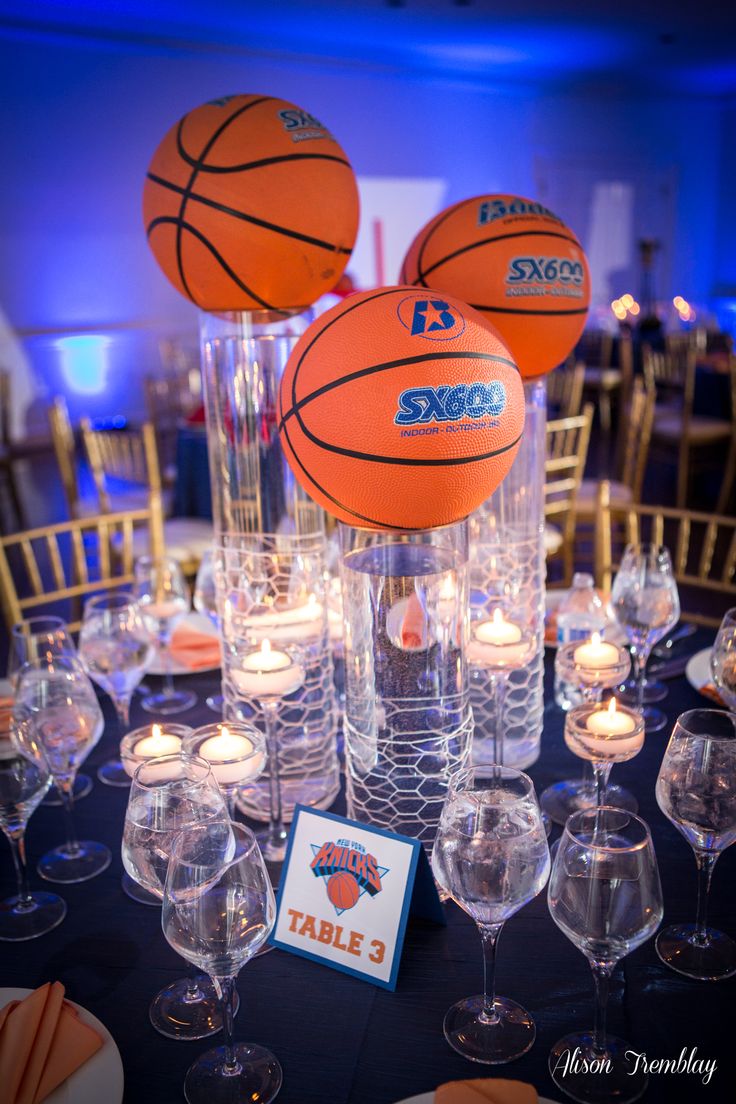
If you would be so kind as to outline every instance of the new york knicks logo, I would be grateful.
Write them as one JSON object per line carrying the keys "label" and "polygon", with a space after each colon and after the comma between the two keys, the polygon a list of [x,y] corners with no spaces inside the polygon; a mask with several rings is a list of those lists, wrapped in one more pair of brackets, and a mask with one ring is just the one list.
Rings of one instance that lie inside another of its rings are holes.
{"label": "new york knicks logo", "polygon": [[434,341],[445,341],[459,337],[465,330],[465,319],[456,307],[450,305],[441,298],[427,293],[423,295],[410,295],[401,300],[397,307],[397,315],[403,326],[409,330],[411,335]]}
{"label": "new york knicks logo", "polygon": [[374,897],[383,890],[382,881],[390,868],[380,866],[376,858],[357,842],[344,839],[325,842],[321,845],[311,844],[313,858],[310,867],[315,877],[322,878],[325,882],[327,895],[338,916],[343,912],[354,907],[364,894]]}

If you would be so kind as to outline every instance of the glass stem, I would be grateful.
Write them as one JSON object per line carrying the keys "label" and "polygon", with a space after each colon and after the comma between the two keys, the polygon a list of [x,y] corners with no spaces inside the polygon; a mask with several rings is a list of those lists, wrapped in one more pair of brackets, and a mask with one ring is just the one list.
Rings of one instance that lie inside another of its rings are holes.
{"label": "glass stem", "polygon": [[497,942],[503,925],[478,925],[482,942],[484,966],[484,984],[483,1009],[479,1016],[479,1020],[485,1024],[496,1024],[499,1020],[499,1014],[494,1010],[495,994],[495,971]]}
{"label": "glass stem", "polygon": [[649,654],[649,649],[642,648],[636,650],[635,655],[636,698],[636,707],[639,713],[643,713],[644,709],[644,694],[645,672]]}
{"label": "glass stem", "polygon": [[503,766],[504,758],[504,709],[507,680],[507,672],[493,672],[490,676],[491,695],[494,703],[494,763],[499,766]]}
{"label": "glass stem", "polygon": [[66,780],[58,787],[63,806],[66,831],[66,851],[68,856],[73,857],[77,857],[80,851],[80,847],[78,842],[74,825],[73,812],[73,798],[72,794],[73,784],[73,779]]}
{"label": "glass stem", "polygon": [[593,769],[591,762],[588,760],[583,760],[583,769],[582,782],[586,794],[590,794],[592,796],[595,790],[595,781]]}
{"label": "glass stem", "polygon": [[263,705],[264,710],[269,778],[270,806],[270,819],[269,832],[271,844],[275,850],[282,847],[286,838],[286,832],[283,822],[282,795],[280,777],[280,764],[278,732],[277,704],[273,702],[268,702]]}
{"label": "glass stem", "polygon": [[606,1018],[610,979],[613,968],[612,964],[592,960],[591,965],[595,989],[595,1015],[593,1035],[593,1051],[597,1054],[605,1054]]}
{"label": "glass stem", "polygon": [[708,942],[707,925],[707,908],[712,876],[715,865],[719,856],[718,852],[696,850],[695,855],[698,873],[698,892],[696,922],[693,942],[699,946],[707,946]]}
{"label": "glass stem", "polygon": [[596,794],[596,806],[600,807],[606,804],[606,795],[612,764],[611,762],[593,762],[592,766],[595,780]]}
{"label": "glass stem", "polygon": [[171,637],[168,633],[159,637],[159,653],[163,661],[164,672],[163,675],[163,694],[167,697],[173,696],[175,692],[172,669],[173,661],[170,648]]}
{"label": "glass stem", "polygon": [[23,830],[19,835],[8,835],[14,865],[18,890],[18,907],[25,909],[33,907],[33,901],[28,882],[25,846],[25,834]]}
{"label": "glass stem", "polygon": [[222,1072],[227,1076],[232,1076],[238,1074],[241,1068],[235,1056],[233,1042],[234,1006],[236,977],[231,977],[216,979],[221,996],[221,1004],[223,1031],[225,1043],[225,1060]]}
{"label": "glass stem", "polygon": [[129,727],[129,716],[131,697],[130,695],[125,699],[115,699],[115,705],[118,721],[119,731],[119,735],[121,739],[126,733]]}

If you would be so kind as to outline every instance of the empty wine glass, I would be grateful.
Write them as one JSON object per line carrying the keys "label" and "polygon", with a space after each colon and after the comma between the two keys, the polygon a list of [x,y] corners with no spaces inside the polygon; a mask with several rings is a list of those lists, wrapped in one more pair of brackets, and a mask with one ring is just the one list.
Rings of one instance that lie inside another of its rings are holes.
{"label": "empty wine glass", "polygon": [[17,894],[0,902],[0,940],[9,941],[29,940],[44,934],[58,925],[66,914],[66,904],[58,895],[46,892],[31,891],[28,884],[24,835],[27,823],[53,781],[48,766],[30,734],[21,725],[14,729],[10,746],[4,747],[0,757],[0,825],[10,844],[17,881]]}
{"label": "empty wine glass", "polygon": [[282,1070],[276,1058],[268,1050],[253,1043],[233,1045],[234,1000],[238,972],[264,945],[275,921],[275,900],[266,868],[253,833],[243,825],[218,822],[184,830],[173,843],[164,893],[162,921],[166,941],[187,961],[208,972],[221,998],[226,1045],[211,1049],[196,1060],[187,1073],[183,1092],[189,1104],[230,1104],[237,1099],[267,1104],[277,1096],[282,1082]]}
{"label": "empty wine glass", "polygon": [[568,819],[557,849],[548,887],[548,904],[553,920],[566,936],[586,956],[591,967],[596,991],[596,1010],[593,1030],[572,1033],[560,1039],[550,1052],[549,1065],[551,1077],[561,1090],[584,1104],[626,1104],[639,1098],[646,1089],[648,1076],[637,1064],[630,1043],[606,1033],[606,1012],[610,977],[617,962],[653,935],[662,919],[663,905],[658,868],[649,829],[641,818],[624,810],[606,807],[577,812]]}
{"label": "empty wine glass", "polygon": [[[216,600],[216,568],[214,550],[208,549],[204,553],[200,562],[195,582],[193,601],[194,608],[201,614],[206,617],[219,629],[219,619]],[[224,700],[222,693],[210,695],[206,698],[206,704],[214,713],[222,713]]]}
{"label": "empty wine glass", "polygon": [[698,899],[696,923],[672,925],[662,930],[657,939],[656,949],[661,960],[678,972],[702,980],[716,980],[736,974],[736,942],[725,934],[707,926],[707,903],[713,871],[720,854],[736,840],[736,714],[714,709],[697,709],[683,713],[677,720],[663,758],[656,784],[656,797],[660,808],[694,849],[698,873]]}
{"label": "empty wine glass", "polygon": [[727,707],[731,709],[736,709],[736,606],[726,612],[720,626],[711,652],[710,665],[714,683]]}
{"label": "empty wine glass", "polygon": [[[115,707],[121,738],[129,725],[129,712],[132,696],[154,656],[154,649],[136,601],[131,593],[123,591],[113,591],[91,598],[86,602],[79,640],[79,654],[87,673],[110,697]],[[118,756],[102,764],[97,773],[99,779],[109,785],[127,787],[131,781]]]}
{"label": "empty wine glass", "polygon": [[529,1013],[514,1001],[495,995],[495,950],[504,922],[540,892],[548,879],[550,863],[546,834],[532,782],[526,774],[509,767],[491,765],[460,771],[452,781],[442,812],[432,855],[432,869],[437,882],[478,925],[483,946],[485,987],[483,995],[466,998],[450,1008],[444,1019],[444,1035],[452,1047],[471,1061],[491,1064],[509,1062],[531,1048],[537,1031]]}
{"label": "empty wine glass", "polygon": [[[172,842],[179,831],[197,824],[219,822],[229,826],[229,817],[225,800],[207,762],[198,757],[178,753],[147,760],[137,767],[133,777],[125,819],[122,844],[123,865],[130,878],[162,901]],[[221,1026],[218,997],[208,978],[201,976],[179,980],[161,990],[151,1004],[149,1014],[152,1025],[164,1036],[182,1040],[203,1038],[217,1032]]]}
{"label": "empty wine glass", "polygon": [[[14,690],[17,683],[18,670],[28,661],[39,658],[51,659],[56,656],[77,656],[77,650],[66,622],[58,616],[44,615],[25,619],[12,626],[8,664],[8,678]],[[92,779],[81,771],[75,777],[73,795],[75,801],[89,794],[92,788]],[[55,786],[52,786],[43,799],[43,806],[62,806],[62,800]]]}
{"label": "empty wine glass", "polygon": [[680,614],[680,602],[669,551],[664,546],[651,543],[628,544],[612,587],[612,604],[618,621],[626,633],[634,659],[637,691],[636,706],[643,714],[647,731],[658,731],[666,725],[666,715],[660,710],[644,705],[644,681],[646,665],[653,646],[676,625]]}
{"label": "empty wine glass", "polygon": [[73,781],[79,766],[99,740],[104,726],[103,716],[92,685],[78,660],[66,656],[50,660],[40,659],[29,662],[20,670],[13,711],[14,723],[25,728],[29,738],[37,742],[62,798],[66,824],[66,843],[45,854],[37,866],[42,877],[53,882],[74,883],[88,880],[105,870],[111,861],[111,853],[103,843],[77,840],[73,822]]}
{"label": "empty wine glass", "polygon": [[163,689],[158,693],[148,695],[140,702],[146,711],[163,715],[183,712],[197,703],[197,697],[194,692],[175,688],[172,673],[171,640],[175,627],[190,610],[190,594],[180,566],[176,560],[161,557],[141,556],[136,561],[134,591],[150,635],[157,641],[161,660],[164,665]]}

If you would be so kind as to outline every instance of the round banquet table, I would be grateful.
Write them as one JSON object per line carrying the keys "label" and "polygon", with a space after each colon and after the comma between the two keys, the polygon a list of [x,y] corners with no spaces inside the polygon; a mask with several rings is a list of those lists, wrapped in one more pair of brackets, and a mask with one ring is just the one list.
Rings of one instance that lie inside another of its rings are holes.
{"label": "round banquet table", "polygon": [[[534,1084],[542,1096],[558,1101],[563,1097],[548,1077],[547,1058],[551,1047],[564,1033],[592,1027],[593,997],[590,970],[582,954],[559,931],[548,914],[545,890],[509,921],[500,939],[496,989],[527,1006],[537,1022],[537,1042],[523,1058],[501,1067],[476,1066],[456,1054],[443,1039],[442,1022],[447,1008],[459,999],[479,992],[482,985],[481,948],[475,925],[454,903],[447,904],[447,928],[409,923],[396,992],[392,993],[277,949],[247,965],[238,978],[241,1005],[235,1027],[236,1038],[261,1043],[277,1054],[285,1074],[278,1104],[394,1104],[448,1080],[490,1076],[517,1078]],[[69,997],[95,1014],[109,1028],[121,1052],[125,1074],[125,1101],[134,1104],[180,1104],[187,1066],[213,1042],[180,1043],[162,1038],[148,1023],[148,1004],[159,988],[185,973],[187,966],[164,941],[159,910],[134,903],[121,891],[120,839],[128,791],[96,783],[91,794],[79,803],[75,817],[80,838],[102,839],[113,851],[113,862],[106,872],[86,884],[57,888],[68,903],[68,916],[56,930],[30,942],[1,945],[2,986],[36,987],[47,980],[61,979]],[[732,1011],[736,997],[736,977],[720,983],[695,982],[674,973],[659,963],[652,939],[624,959],[614,971],[609,1008],[609,1029],[652,1058],[678,1057],[683,1048],[718,1062],[708,1086],[693,1074],[651,1076],[645,1102],[706,1101],[721,1104],[732,1097],[736,1074]],[[615,768],[613,778],[634,791],[654,837],[665,897],[665,923],[695,919],[696,875],[692,849],[657,808],[653,786],[671,725],[665,731],[648,736],[640,756]],[[565,748],[562,737],[563,713],[553,704],[551,655],[548,651],[545,718],[542,754],[530,771],[538,790],[563,777],[576,777],[582,765]],[[725,852],[715,871],[709,920],[736,938],[736,846]],[[59,808],[39,808],[30,821],[27,840],[34,887],[41,883],[33,868],[41,853],[62,840],[62,816]],[[709,704],[681,677],[671,680],[664,707],[671,723],[681,711]],[[175,719],[198,725],[214,720],[203,701],[220,676],[212,672],[182,678],[199,696],[199,705]],[[106,734],[87,762],[91,774],[114,750],[116,727],[105,697]],[[0,891],[6,897],[15,889],[7,844],[0,870]],[[131,727],[151,721],[134,698]],[[690,651],[711,642],[712,634],[700,633],[688,642]],[[344,813],[342,796],[334,808]]]}

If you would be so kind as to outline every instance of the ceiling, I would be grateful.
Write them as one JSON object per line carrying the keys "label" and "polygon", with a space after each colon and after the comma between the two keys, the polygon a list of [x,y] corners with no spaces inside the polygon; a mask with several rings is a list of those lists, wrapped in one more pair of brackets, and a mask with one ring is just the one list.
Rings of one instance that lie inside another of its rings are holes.
{"label": "ceiling", "polygon": [[736,93],[736,4],[731,0],[638,0],[608,0],[605,6],[596,0],[354,0],[160,0],[19,0],[0,0],[0,30],[6,36],[82,37],[172,50],[218,48],[230,51],[316,58],[339,64],[418,74],[431,74],[493,85],[522,84],[560,89],[592,87],[719,95]]}

